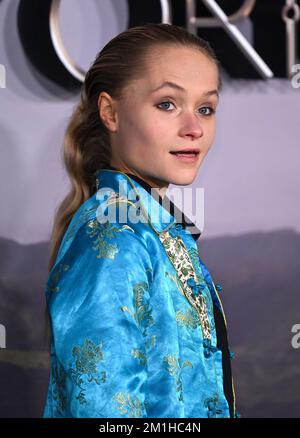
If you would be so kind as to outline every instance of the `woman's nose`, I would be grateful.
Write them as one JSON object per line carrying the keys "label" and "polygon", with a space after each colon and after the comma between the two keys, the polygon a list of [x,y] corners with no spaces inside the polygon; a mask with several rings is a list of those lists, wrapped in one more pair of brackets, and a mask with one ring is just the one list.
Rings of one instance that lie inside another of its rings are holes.
{"label": "woman's nose", "polygon": [[201,137],[203,134],[203,129],[202,124],[198,117],[195,115],[191,114],[186,117],[180,129],[180,135],[184,137],[189,136],[187,137],[197,138]]}

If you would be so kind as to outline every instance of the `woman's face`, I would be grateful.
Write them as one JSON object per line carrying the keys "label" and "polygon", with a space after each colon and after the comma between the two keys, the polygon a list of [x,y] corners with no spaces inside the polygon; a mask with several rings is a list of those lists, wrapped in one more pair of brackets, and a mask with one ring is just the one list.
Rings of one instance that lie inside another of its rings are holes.
{"label": "woman's face", "polygon": [[[132,81],[125,89],[124,97],[116,103],[116,129],[111,137],[112,153],[111,164],[119,169],[133,173],[141,177],[154,187],[158,187],[162,194],[167,188],[169,183],[177,185],[188,185],[192,183],[196,176],[200,166],[213,143],[215,135],[216,119],[214,112],[218,102],[218,71],[213,61],[195,49],[174,47],[170,46],[153,49],[147,63],[147,73],[143,78]],[[194,160],[181,158],[170,152],[187,150],[192,148],[200,151]],[[173,83],[168,85],[162,86],[165,82]]]}

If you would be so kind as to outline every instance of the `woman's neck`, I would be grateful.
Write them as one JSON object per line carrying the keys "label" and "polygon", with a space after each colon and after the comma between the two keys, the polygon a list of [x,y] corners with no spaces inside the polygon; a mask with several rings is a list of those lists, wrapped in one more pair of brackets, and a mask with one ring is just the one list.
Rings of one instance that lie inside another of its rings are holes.
{"label": "woman's neck", "polygon": [[168,188],[168,184],[167,186],[162,184],[161,181],[159,184],[158,182],[139,174],[136,172],[131,170],[121,169],[115,166],[110,165],[109,168],[129,174],[136,176],[144,181],[152,188],[156,190],[161,197],[163,199],[165,195]]}

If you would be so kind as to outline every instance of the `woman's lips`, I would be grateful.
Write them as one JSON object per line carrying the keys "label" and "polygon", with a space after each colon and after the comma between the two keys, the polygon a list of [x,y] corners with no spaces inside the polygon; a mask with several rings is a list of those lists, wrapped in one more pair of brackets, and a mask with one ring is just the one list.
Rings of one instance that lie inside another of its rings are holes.
{"label": "woman's lips", "polygon": [[193,163],[197,161],[198,160],[199,152],[197,153],[182,153],[184,152],[172,153],[170,151],[170,154],[174,156],[174,157],[182,162],[189,163]]}

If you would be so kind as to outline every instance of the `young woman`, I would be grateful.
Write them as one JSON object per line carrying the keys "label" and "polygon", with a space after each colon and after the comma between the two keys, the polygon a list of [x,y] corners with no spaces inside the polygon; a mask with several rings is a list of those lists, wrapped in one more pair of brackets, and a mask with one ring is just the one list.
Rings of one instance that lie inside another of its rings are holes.
{"label": "young woman", "polygon": [[65,165],[72,183],[72,189],[57,211],[53,227],[49,277],[46,289],[47,306],[49,314],[51,361],[50,378],[44,417],[162,417],[166,418],[237,417],[227,338],[226,322],[215,284],[199,256],[196,241],[200,234],[193,225],[165,195],[169,183],[185,187],[193,182],[206,155],[213,144],[216,122],[215,115],[221,84],[217,57],[207,42],[174,25],[149,23],[120,33],[101,50],[86,75],[81,94],[81,100],[72,117],[65,135],[64,152]]}

